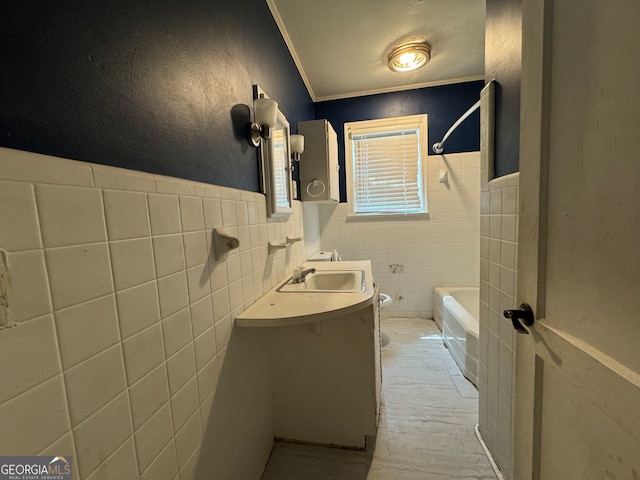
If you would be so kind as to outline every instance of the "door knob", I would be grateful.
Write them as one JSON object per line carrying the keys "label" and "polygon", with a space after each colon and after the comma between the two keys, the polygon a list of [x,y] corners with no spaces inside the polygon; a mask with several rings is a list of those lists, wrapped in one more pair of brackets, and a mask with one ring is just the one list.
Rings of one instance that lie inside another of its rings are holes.
{"label": "door knob", "polygon": [[503,314],[505,318],[511,319],[514,328],[518,333],[525,334],[530,333],[524,328],[523,323],[527,326],[533,325],[534,321],[534,316],[533,312],[531,308],[528,304],[524,303],[520,305],[520,310],[504,310]]}

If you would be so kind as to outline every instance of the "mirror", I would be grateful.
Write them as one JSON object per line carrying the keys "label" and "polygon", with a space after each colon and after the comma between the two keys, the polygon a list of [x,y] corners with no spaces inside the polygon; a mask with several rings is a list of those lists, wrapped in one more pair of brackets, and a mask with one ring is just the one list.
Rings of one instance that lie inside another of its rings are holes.
{"label": "mirror", "polygon": [[[289,124],[282,112],[278,111],[277,124],[271,131],[270,139],[261,139],[260,152],[262,171],[262,181],[263,191],[266,195],[267,217],[278,216],[289,216],[292,212],[292,196],[290,148],[290,133]],[[266,96],[258,87],[256,96]]]}
{"label": "mirror", "polygon": [[289,124],[283,114],[279,111],[276,127],[272,131],[271,138],[266,141],[268,152],[268,156],[270,159],[269,165],[272,170],[270,178],[272,191],[271,200],[271,215],[288,215],[292,212],[291,203],[291,183],[290,178],[291,174],[290,155],[290,136]]}

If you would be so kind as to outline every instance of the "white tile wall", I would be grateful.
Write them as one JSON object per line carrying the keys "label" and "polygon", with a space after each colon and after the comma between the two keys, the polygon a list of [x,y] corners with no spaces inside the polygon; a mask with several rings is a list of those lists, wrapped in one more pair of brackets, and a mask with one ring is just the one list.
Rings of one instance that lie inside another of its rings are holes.
{"label": "white tile wall", "polygon": [[[23,324],[20,332],[17,328],[6,329],[0,337],[0,351],[3,357],[14,360],[0,363],[0,375],[3,380],[0,392],[0,404],[5,402],[27,391],[34,386],[43,382],[60,373],[61,369],[55,346],[50,339],[55,337],[53,319],[52,315],[47,315]],[[33,350],[38,351],[40,355],[30,356],[24,353]],[[13,362],[17,360],[22,362],[20,366]]]}
{"label": "white tile wall", "polygon": [[116,309],[116,301],[114,295],[108,295],[101,298],[58,311],[56,315],[56,325],[63,370],[71,367],[79,363],[120,342]]}
{"label": "white tile wall", "polygon": [[178,470],[175,452],[175,442],[172,440],[156,458],[142,476],[142,480],[170,480],[178,478]]}
{"label": "white tile wall", "polygon": [[112,479],[133,480],[138,479],[134,443],[131,439],[125,442],[113,455],[98,467],[94,473],[89,476],[87,480],[105,480]]}
{"label": "white tile wall", "polygon": [[117,305],[117,317],[119,322],[121,339],[126,339],[146,328],[155,324],[160,321],[160,314],[158,296],[158,286],[156,281],[152,281],[144,284],[120,291],[116,293]]}
{"label": "white tile wall", "polygon": [[84,478],[94,471],[107,458],[133,434],[128,396],[125,391],[115,399],[107,404],[95,414],[74,428],[73,433],[79,468],[79,477]]}
{"label": "white tile wall", "polygon": [[70,417],[72,426],[76,426],[93,414],[126,389],[124,366],[121,345],[118,344],[65,371],[64,377],[67,392]]}
{"label": "white tile wall", "polygon": [[169,395],[166,369],[166,365],[163,363],[147,375],[140,381],[133,385],[129,390],[133,424],[136,430],[141,426],[169,400]]}
{"label": "white tile wall", "polygon": [[10,253],[12,268],[15,273],[12,277],[13,290],[12,303],[14,307],[14,313],[19,321],[38,317],[52,311],[51,295],[43,249],[32,250]]}
{"label": "white tile wall", "polygon": [[[19,320],[17,326],[0,330],[0,452],[6,455],[32,455],[52,451],[72,455],[78,469],[77,480],[118,479],[193,480],[196,471],[210,460],[202,444],[212,426],[235,417],[248,431],[266,428],[264,419],[249,418],[227,400],[216,402],[220,381],[242,385],[248,372],[235,370],[224,362],[234,331],[233,318],[305,259],[302,241],[274,254],[268,254],[267,242],[303,235],[301,203],[296,202],[290,219],[266,219],[264,195],[7,149],[0,149],[0,249],[7,252],[12,285],[9,307]],[[241,240],[241,248],[231,252],[227,260],[217,263],[209,253],[212,228],[223,225]],[[228,454],[215,457],[241,458],[253,438],[234,437],[223,445]],[[242,461],[263,465],[271,447],[260,444],[248,450],[260,453]],[[268,363],[251,348],[245,354],[261,365]]]}
{"label": "white tile wall", "polygon": [[[337,249],[344,260],[371,259],[374,277],[382,292],[391,295],[394,301],[382,311],[385,316],[408,317],[416,316],[433,318],[433,288],[439,286],[478,286],[480,254],[480,152],[428,156],[427,189],[429,216],[387,219],[383,218],[353,219],[347,217],[348,208],[346,203],[335,205],[320,205],[320,221],[321,249],[326,250]],[[448,171],[448,184],[439,183],[439,171]],[[393,273],[393,264],[403,265],[403,273]]]}
{"label": "white tile wall", "polygon": [[[27,378],[36,385],[24,392],[0,404],[0,423],[3,433],[0,437],[0,450],[5,455],[22,455],[26,452],[39,452],[46,448],[60,439],[71,430],[68,408],[66,402],[63,377],[59,374],[41,383],[39,378],[35,377]],[[28,362],[26,355],[14,355],[13,360],[22,360]],[[36,426],[38,434],[35,434],[32,426]],[[3,378],[3,386],[7,384]],[[4,358],[5,350],[1,352]]]}
{"label": "white tile wall", "polygon": [[0,231],[0,242],[7,251],[41,248],[41,238],[36,213],[36,205],[32,184],[1,181],[0,186],[0,204],[5,205],[0,214],[0,223],[3,227]]}
{"label": "white tile wall", "polygon": [[144,238],[150,236],[150,230],[147,197],[144,193],[132,191],[104,190],[103,195],[108,234],[110,240],[114,241],[135,238]]}
{"label": "white tile wall", "polygon": [[66,308],[114,292],[112,270],[110,264],[108,244],[104,243],[95,243],[73,246],[45,249],[46,266],[48,273],[52,299],[55,310]]}
{"label": "white tile wall", "polygon": [[516,308],[517,282],[517,214],[519,173],[517,173],[489,181],[482,185],[480,286],[481,300],[480,304],[479,369],[479,422],[482,435],[505,478],[512,478],[512,411],[515,334],[511,322],[501,316],[504,309]]}

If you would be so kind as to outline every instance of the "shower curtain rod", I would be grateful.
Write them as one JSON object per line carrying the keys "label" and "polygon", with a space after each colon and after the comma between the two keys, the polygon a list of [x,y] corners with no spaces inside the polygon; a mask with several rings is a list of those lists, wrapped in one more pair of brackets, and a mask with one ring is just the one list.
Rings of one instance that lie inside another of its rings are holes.
{"label": "shower curtain rod", "polygon": [[480,107],[481,101],[479,100],[475,104],[464,113],[452,126],[447,132],[441,141],[434,143],[433,148],[434,153],[438,154],[442,154],[444,150],[443,146],[445,142],[452,132],[470,115],[476,110]]}

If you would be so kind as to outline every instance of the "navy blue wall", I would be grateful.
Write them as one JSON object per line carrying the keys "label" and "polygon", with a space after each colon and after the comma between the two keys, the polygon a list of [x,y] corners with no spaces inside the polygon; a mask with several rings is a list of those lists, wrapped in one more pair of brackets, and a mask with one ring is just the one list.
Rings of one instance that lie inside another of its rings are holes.
{"label": "navy blue wall", "polygon": [[3,2],[0,26],[0,146],[185,178],[254,191],[258,191],[257,154],[244,139],[243,125],[249,120],[253,84],[258,84],[275,100],[294,127],[298,121],[313,118],[313,105],[294,63],[264,0],[31,0],[8,0]]}
{"label": "navy blue wall", "polygon": [[[327,119],[332,125],[338,136],[339,149],[341,202],[346,202],[346,175],[344,151],[344,123],[349,122],[427,113],[428,117],[428,136],[429,154],[433,154],[431,147],[434,143],[440,141],[455,121],[479,100],[480,91],[484,85],[483,81],[470,82],[345,99],[315,103],[315,117]],[[454,153],[480,150],[480,141],[479,112],[477,111],[460,125],[445,143],[445,153]],[[303,164],[299,168],[305,168]]]}
{"label": "navy blue wall", "polygon": [[522,0],[486,0],[485,67],[485,77],[487,81],[496,80],[495,129],[494,172],[495,177],[503,176],[519,170],[519,147],[520,101],[522,19]]}

